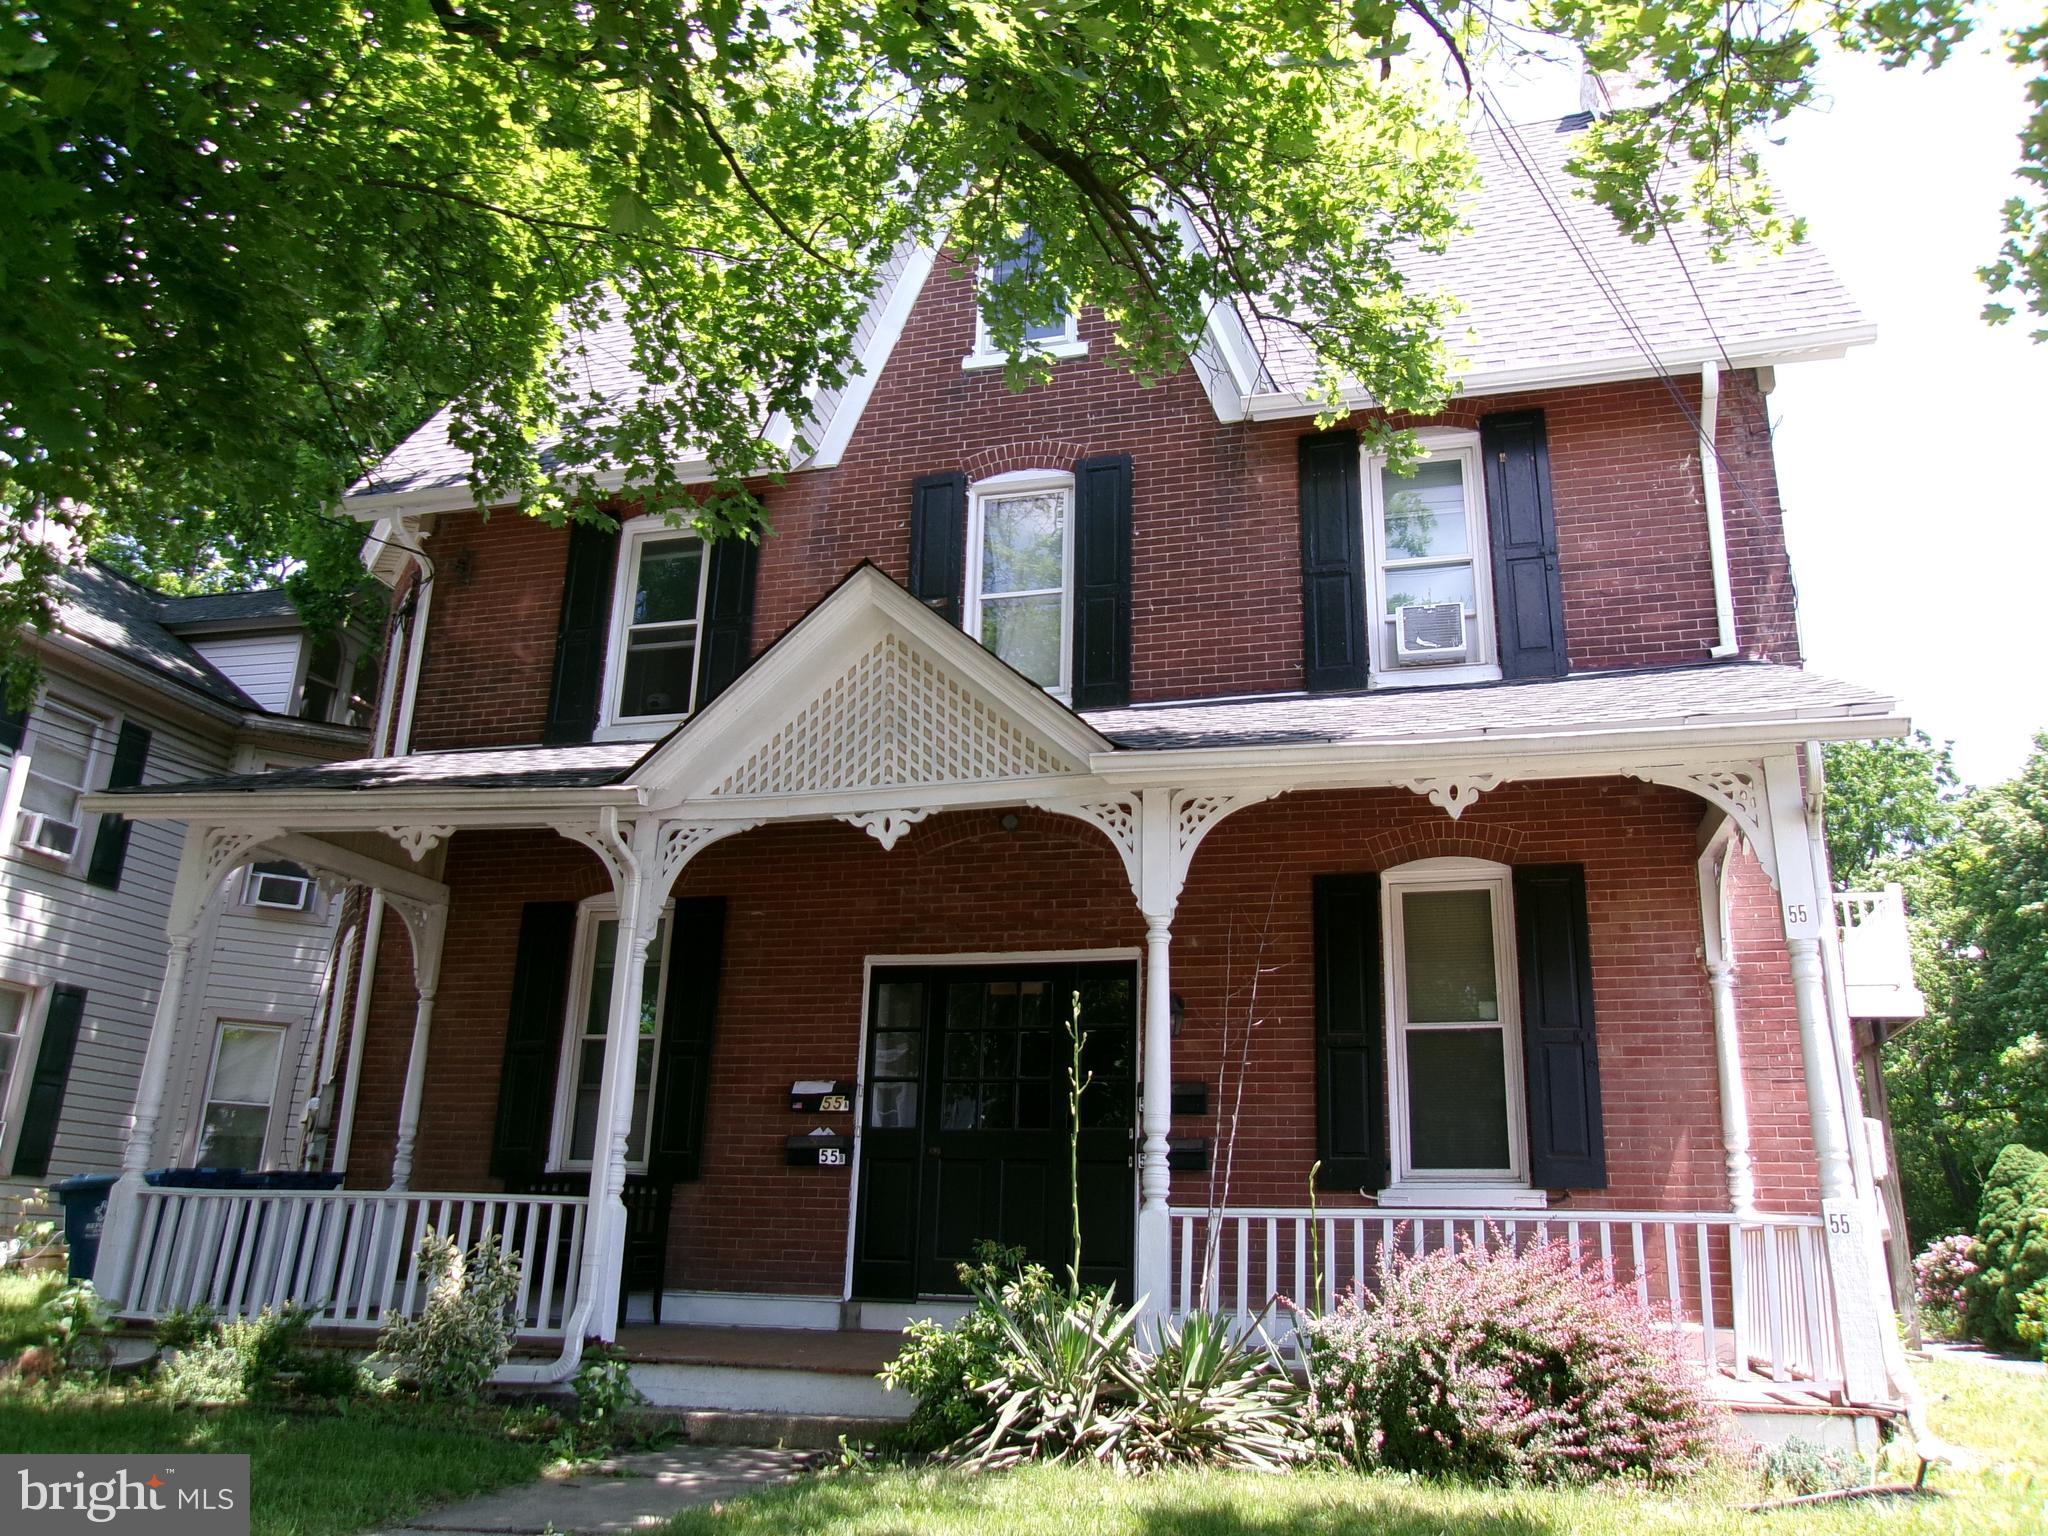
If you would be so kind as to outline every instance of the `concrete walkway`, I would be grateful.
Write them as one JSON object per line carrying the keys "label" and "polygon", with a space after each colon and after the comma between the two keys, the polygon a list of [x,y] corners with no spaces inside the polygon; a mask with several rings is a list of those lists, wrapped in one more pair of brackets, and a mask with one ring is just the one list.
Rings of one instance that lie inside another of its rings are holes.
{"label": "concrete walkway", "polygon": [[601,1536],[655,1527],[686,1507],[745,1496],[790,1479],[808,1463],[803,1453],[738,1447],[685,1445],[615,1458],[568,1477],[547,1478],[428,1512],[374,1536],[408,1536],[412,1533],[434,1533],[438,1536]]}
{"label": "concrete walkway", "polygon": [[1933,1358],[1973,1362],[2023,1374],[2039,1375],[2048,1374],[2048,1362],[1989,1350],[1978,1344],[1925,1340],[1921,1348]]}

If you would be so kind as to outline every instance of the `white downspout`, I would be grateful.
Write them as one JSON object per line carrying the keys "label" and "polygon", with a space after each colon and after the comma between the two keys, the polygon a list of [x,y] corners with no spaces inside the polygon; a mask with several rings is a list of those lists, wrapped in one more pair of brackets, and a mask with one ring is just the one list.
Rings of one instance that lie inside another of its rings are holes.
{"label": "white downspout", "polygon": [[331,1170],[345,1173],[347,1168],[374,975],[384,914],[383,892],[372,889],[362,930],[361,955],[351,1016],[349,1050],[341,1104],[335,1117],[329,1162]]}
{"label": "white downspout", "polygon": [[1739,650],[1734,612],[1719,459],[1717,451],[1717,423],[1720,388],[1720,366],[1710,359],[1701,366],[1701,403],[1699,417],[1699,443],[1704,503],[1706,510],[1718,640],[1708,654],[1718,659],[1736,655]]}

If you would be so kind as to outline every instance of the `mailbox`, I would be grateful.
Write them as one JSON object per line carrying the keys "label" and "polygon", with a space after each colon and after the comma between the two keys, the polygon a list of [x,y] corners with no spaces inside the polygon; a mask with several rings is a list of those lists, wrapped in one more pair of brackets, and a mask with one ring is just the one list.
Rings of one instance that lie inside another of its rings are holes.
{"label": "mailbox", "polygon": [[850,1164],[851,1137],[821,1129],[805,1135],[787,1137],[785,1144],[785,1164],[795,1167],[844,1167]]}
{"label": "mailbox", "polygon": [[1210,1166],[1210,1146],[1208,1138],[1168,1138],[1169,1151],[1168,1164],[1170,1171],[1178,1173],[1206,1173]]}
{"label": "mailbox", "polygon": [[789,1108],[792,1112],[813,1114],[852,1113],[856,1085],[843,1080],[800,1080],[793,1083],[790,1090]]}
{"label": "mailbox", "polygon": [[1204,1081],[1177,1081],[1172,1084],[1171,1095],[1171,1113],[1175,1116],[1198,1117],[1208,1114],[1208,1084]]}

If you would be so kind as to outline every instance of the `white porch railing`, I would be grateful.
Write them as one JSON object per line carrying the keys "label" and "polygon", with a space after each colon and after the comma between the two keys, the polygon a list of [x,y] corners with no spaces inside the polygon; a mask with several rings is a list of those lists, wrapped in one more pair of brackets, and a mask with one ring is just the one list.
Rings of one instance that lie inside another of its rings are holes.
{"label": "white porch railing", "polygon": [[415,1314],[425,1300],[416,1259],[421,1242],[430,1233],[442,1233],[467,1250],[489,1239],[522,1261],[516,1311],[522,1334],[560,1337],[577,1307],[588,1201],[582,1197],[350,1191],[247,1191],[147,1187],[139,1198],[137,1240],[125,1275],[103,1277],[103,1289],[122,1298],[121,1316],[147,1321],[174,1310],[204,1305],[223,1318],[239,1318],[291,1301],[314,1308],[316,1326],[375,1330],[389,1313]]}
{"label": "white porch railing", "polygon": [[1861,1019],[1918,1019],[1926,1013],[1925,999],[1916,986],[1902,886],[1894,882],[1877,891],[1838,892],[1833,897],[1841,943],[1843,981],[1851,1017]]}
{"label": "white porch railing", "polygon": [[[1783,1216],[1745,1222],[1725,1213],[1571,1211],[1514,1213],[1435,1210],[1234,1208],[1223,1211],[1211,1246],[1209,1210],[1174,1209],[1173,1316],[1204,1308],[1229,1315],[1246,1329],[1278,1298],[1328,1311],[1341,1297],[1375,1290],[1389,1252],[1419,1253],[1472,1244],[1523,1249],[1549,1240],[1565,1243],[1585,1264],[1598,1266],[1681,1333],[1703,1372],[1762,1373],[1775,1380],[1838,1386],[1841,1372],[1820,1217]],[[1277,1308],[1265,1325],[1276,1338],[1292,1333],[1292,1315]]]}

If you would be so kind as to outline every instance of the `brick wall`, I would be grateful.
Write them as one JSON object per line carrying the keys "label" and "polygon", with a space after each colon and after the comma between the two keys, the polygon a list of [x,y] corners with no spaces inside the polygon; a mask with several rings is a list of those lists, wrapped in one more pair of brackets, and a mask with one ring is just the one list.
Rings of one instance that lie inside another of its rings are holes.
{"label": "brick wall", "polygon": [[[770,527],[760,564],[755,643],[765,647],[864,558],[907,579],[909,486],[917,474],[961,469],[976,477],[1027,467],[1064,467],[1089,452],[1134,455],[1133,690],[1138,700],[1296,689],[1302,680],[1295,446],[1308,421],[1219,424],[1191,369],[1149,388],[1098,360],[1109,341],[1093,315],[1082,326],[1097,356],[1058,364],[1052,384],[1013,394],[996,371],[961,369],[974,334],[970,284],[960,267],[941,261],[889,362],[842,464],[763,490]],[[1696,437],[1663,383],[1645,381],[1484,399],[1428,420],[1473,427],[1481,411],[1541,408],[1547,415],[1571,661],[1580,670],[1703,661],[1716,636]],[[443,515],[429,545],[438,571],[414,740],[421,748],[536,741],[544,717],[567,533],[518,516]],[[1720,429],[1733,581],[1745,653],[1797,660],[1793,605],[1762,398],[1748,372],[1725,380]],[[1697,379],[1678,384],[1687,411],[1697,410]]]}
{"label": "brick wall", "polygon": [[[1219,1112],[1224,1024],[1255,1017],[1232,1201],[1301,1205],[1315,1148],[1309,877],[1316,873],[1381,869],[1416,858],[1458,853],[1513,863],[1575,861],[1587,866],[1610,1188],[1574,1197],[1579,1206],[1726,1208],[1710,1005],[1701,969],[1693,858],[1700,802],[1673,790],[1620,780],[1504,786],[1454,821],[1405,790],[1302,793],[1243,811],[1219,824],[1198,853],[1175,927],[1173,987],[1186,1001],[1186,1031],[1175,1043],[1175,1078],[1208,1080]],[[1009,832],[996,811],[934,816],[887,853],[866,835],[836,822],[764,828],[714,845],[686,870],[679,891],[728,898],[730,928],[711,1081],[703,1178],[678,1192],[672,1286],[837,1295],[842,1282],[851,1180],[846,1170],[786,1168],[781,1139],[819,1123],[850,1130],[850,1117],[796,1117],[786,1110],[787,1084],[798,1078],[855,1076],[865,957],[1140,946],[1143,935],[1120,864],[1097,832],[1077,822],[1025,810]],[[416,1163],[416,1187],[488,1188],[485,1174],[520,903],[579,898],[602,888],[596,863],[579,847],[544,834],[463,832],[454,840],[446,875],[455,892]],[[1743,876],[1739,909],[1747,1086],[1766,1208],[1810,1208],[1812,1180],[1783,949],[1763,928],[1775,906]],[[402,927],[391,923],[367,1046],[352,1182],[374,1186],[384,1179],[413,1011]],[[1257,1011],[1241,997],[1264,935]],[[1214,1116],[1177,1122],[1176,1134],[1217,1135]],[[1206,1183],[1182,1179],[1175,1198],[1205,1201]]]}

